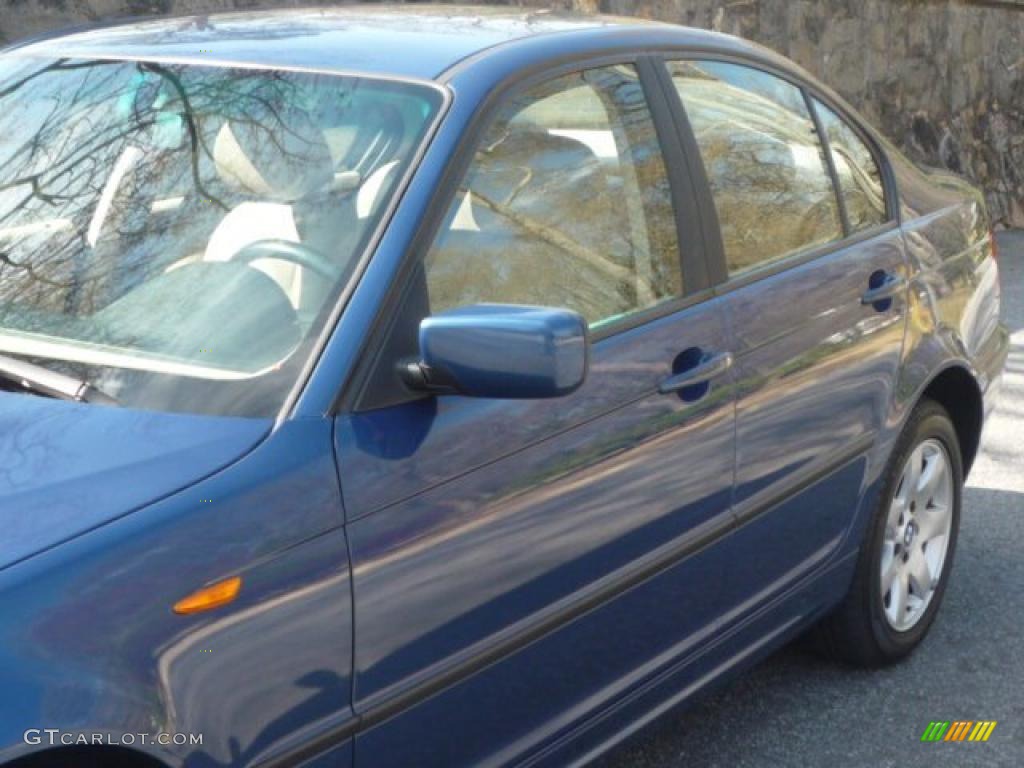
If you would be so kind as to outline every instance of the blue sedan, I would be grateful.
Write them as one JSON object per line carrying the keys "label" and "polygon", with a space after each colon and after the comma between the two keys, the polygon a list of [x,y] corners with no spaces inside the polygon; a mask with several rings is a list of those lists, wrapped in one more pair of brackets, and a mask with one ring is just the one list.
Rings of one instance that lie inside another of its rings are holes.
{"label": "blue sedan", "polygon": [[655,717],[808,631],[823,651],[845,663],[876,667],[901,660],[922,642],[940,607],[956,549],[962,494],[1007,359],[995,249],[981,193],[954,175],[916,168],[833,92],[778,55],[730,37],[655,23],[507,10],[403,6],[233,14],[108,26],[25,42],[0,54],[0,765],[25,766],[403,768],[583,765]]}

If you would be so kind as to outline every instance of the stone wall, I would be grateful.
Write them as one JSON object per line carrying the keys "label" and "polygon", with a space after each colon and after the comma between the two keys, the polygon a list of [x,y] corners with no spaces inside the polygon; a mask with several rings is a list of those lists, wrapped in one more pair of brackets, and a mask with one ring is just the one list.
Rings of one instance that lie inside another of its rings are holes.
{"label": "stone wall", "polygon": [[[788,56],[829,83],[915,159],[961,172],[985,187],[992,215],[1003,225],[1024,226],[1024,0],[562,0],[556,3],[532,2],[528,5],[642,16],[722,31],[755,40]],[[203,12],[211,10],[314,4],[307,0],[0,0],[0,43],[56,27],[125,15]]]}
{"label": "stone wall", "polygon": [[573,4],[583,8],[633,14],[718,30],[755,40],[786,55],[831,85],[914,159],[961,172],[985,187],[992,216],[1005,225],[1024,226],[1024,1],[968,2],[953,0],[655,0],[579,0]]}

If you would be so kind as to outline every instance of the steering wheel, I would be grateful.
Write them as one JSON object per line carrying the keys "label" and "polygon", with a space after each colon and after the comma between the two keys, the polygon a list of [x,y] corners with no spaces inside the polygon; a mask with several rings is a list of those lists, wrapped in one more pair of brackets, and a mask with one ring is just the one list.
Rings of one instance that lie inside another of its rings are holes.
{"label": "steering wheel", "polygon": [[299,243],[278,239],[265,239],[248,244],[234,254],[230,260],[248,264],[258,259],[269,258],[291,262],[311,271],[333,283],[341,272],[340,268],[314,249]]}

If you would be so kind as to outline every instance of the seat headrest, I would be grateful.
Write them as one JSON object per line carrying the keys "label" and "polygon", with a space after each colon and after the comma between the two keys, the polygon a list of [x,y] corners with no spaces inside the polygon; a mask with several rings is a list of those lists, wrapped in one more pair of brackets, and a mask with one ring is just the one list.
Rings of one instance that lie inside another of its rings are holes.
{"label": "seat headrest", "polygon": [[333,179],[333,168],[330,153],[322,132],[304,113],[291,112],[271,129],[254,122],[226,121],[215,136],[213,157],[219,177],[227,184],[238,191],[270,201],[289,202],[302,198],[329,185]]}
{"label": "seat headrest", "polygon": [[340,163],[343,168],[358,172],[363,179],[367,178],[380,168],[393,161],[400,150],[405,136],[405,124],[401,113],[394,105],[369,100],[358,108],[347,111],[339,127],[348,132],[350,139]]}

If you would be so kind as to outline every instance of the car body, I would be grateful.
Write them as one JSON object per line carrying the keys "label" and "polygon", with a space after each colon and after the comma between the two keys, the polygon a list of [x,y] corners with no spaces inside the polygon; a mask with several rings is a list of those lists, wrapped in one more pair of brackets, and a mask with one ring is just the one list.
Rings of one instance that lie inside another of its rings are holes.
{"label": "car body", "polygon": [[[153,72],[198,94],[221,69],[241,83],[251,71],[360,78],[347,91],[385,93],[373,110],[415,94],[420,121],[378,216],[365,226],[346,272],[284,364],[201,364],[193,348],[115,354],[100,342],[36,340],[36,327],[6,331],[0,353],[50,359],[87,347],[89,372],[143,368],[149,400],[134,402],[128,384],[117,392],[125,407],[0,391],[0,552],[0,760],[59,766],[91,756],[104,765],[239,766],[561,765],[586,762],[669,708],[757,661],[828,614],[846,595],[894,447],[922,397],[946,407],[968,471],[1000,381],[1008,341],[999,320],[997,269],[982,197],[963,180],[914,167],[830,90],[776,54],[731,37],[659,24],[501,10],[402,6],[197,17],[111,26],[28,42],[0,56],[6,66],[129,63],[134,81],[124,120],[164,102],[138,86]],[[566,282],[543,286],[551,256],[510,265],[509,301],[478,288],[516,244],[487,230],[502,216],[518,221],[519,231],[579,256]],[[868,151],[879,178],[858,181],[858,160],[806,151],[826,131],[825,109]],[[571,77],[572,106],[509,112],[509,103]],[[567,213],[530,189],[539,177],[582,196]],[[229,589],[220,606],[194,613],[180,601],[210,585]],[[283,368],[290,378],[252,409],[244,394]],[[352,192],[373,175],[335,166],[331,189]],[[238,350],[273,349],[277,323],[239,341]],[[259,294],[249,272],[208,268],[212,291],[224,275]],[[196,324],[216,352],[230,315]],[[732,179],[783,192],[761,208]],[[252,175],[219,123],[236,180]],[[133,324],[150,311],[163,327],[169,298],[130,311]],[[640,280],[638,254],[675,253]],[[843,184],[851,178],[868,210],[863,227]],[[155,734],[202,734],[202,744],[158,743]],[[522,154],[481,160],[495,146],[513,146],[523,130]],[[763,139],[780,103],[794,121]],[[636,152],[615,157],[623,135],[645,137]],[[550,311],[480,307],[494,301],[555,308]],[[173,321],[187,333],[202,301]],[[592,291],[603,275],[622,278],[614,291]],[[122,252],[134,231],[128,217],[116,236]],[[637,211],[661,227],[635,233]],[[110,289],[119,299],[140,288],[130,280]],[[190,140],[177,114],[160,122]],[[147,199],[147,218],[175,204]],[[586,265],[605,246],[615,264]],[[572,313],[556,294],[574,283]],[[186,304],[197,282],[169,293]],[[422,352],[451,369],[416,364]],[[446,301],[429,308],[426,284]],[[86,241],[104,226],[93,212]],[[756,260],[789,237],[768,264]],[[94,193],[112,188],[104,168]],[[455,225],[469,199],[471,223]],[[596,109],[586,88],[608,96]],[[598,172],[611,192],[593,193]],[[145,253],[176,248],[170,237]]]}

